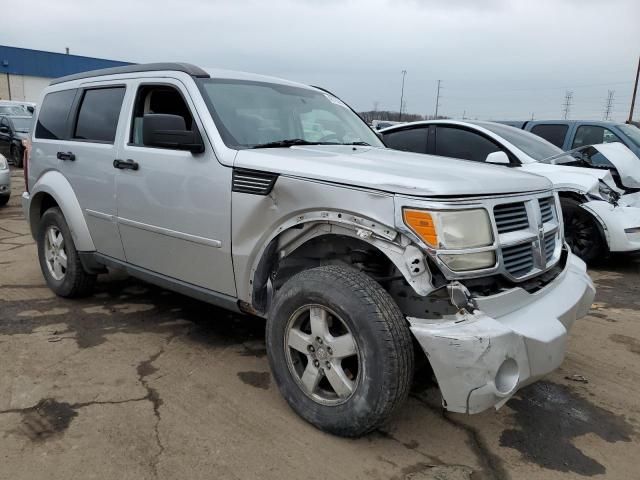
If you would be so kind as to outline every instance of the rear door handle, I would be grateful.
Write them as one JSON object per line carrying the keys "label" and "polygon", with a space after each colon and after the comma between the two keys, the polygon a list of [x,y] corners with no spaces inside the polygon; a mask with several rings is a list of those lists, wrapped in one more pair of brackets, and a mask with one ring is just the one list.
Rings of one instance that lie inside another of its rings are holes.
{"label": "rear door handle", "polygon": [[57,158],[60,160],[66,161],[67,160],[71,161],[75,161],[75,156],[76,155],[71,152],[57,152]]}
{"label": "rear door handle", "polygon": [[139,164],[133,160],[129,159],[125,160],[115,159],[113,163],[114,168],[123,169],[138,170],[139,168]]}

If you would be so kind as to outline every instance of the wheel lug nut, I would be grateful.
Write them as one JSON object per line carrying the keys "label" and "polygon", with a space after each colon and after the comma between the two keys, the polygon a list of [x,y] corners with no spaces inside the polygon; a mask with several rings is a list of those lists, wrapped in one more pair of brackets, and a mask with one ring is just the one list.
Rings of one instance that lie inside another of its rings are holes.
{"label": "wheel lug nut", "polygon": [[308,351],[310,352],[314,352],[315,351],[315,347],[314,349],[313,345],[309,345],[308,347]]}
{"label": "wheel lug nut", "polygon": [[327,352],[330,354],[332,354],[332,351],[331,347],[327,347]]}
{"label": "wheel lug nut", "polygon": [[316,340],[318,344],[322,344],[323,342],[323,340],[319,337],[317,337]]}
{"label": "wheel lug nut", "polygon": [[319,362],[318,360],[314,360],[313,364],[314,364],[315,367],[319,367]]}
{"label": "wheel lug nut", "polygon": [[319,373],[322,375],[324,375],[324,369],[320,368]]}
{"label": "wheel lug nut", "polygon": [[325,365],[328,370],[331,369],[331,365],[329,361],[328,361],[324,363],[326,364]]}

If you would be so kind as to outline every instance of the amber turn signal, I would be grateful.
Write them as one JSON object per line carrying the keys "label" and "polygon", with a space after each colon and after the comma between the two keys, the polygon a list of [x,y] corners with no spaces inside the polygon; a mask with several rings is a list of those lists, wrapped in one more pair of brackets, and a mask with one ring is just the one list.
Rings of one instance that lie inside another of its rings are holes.
{"label": "amber turn signal", "polygon": [[421,210],[403,209],[403,218],[406,225],[428,245],[435,248],[438,247],[438,238],[435,225],[434,220],[431,214],[425,211]]}

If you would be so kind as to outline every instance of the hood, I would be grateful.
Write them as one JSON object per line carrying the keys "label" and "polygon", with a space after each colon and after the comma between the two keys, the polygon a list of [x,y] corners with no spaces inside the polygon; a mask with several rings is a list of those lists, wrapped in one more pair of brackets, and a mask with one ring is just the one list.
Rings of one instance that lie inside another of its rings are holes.
{"label": "hood", "polygon": [[640,159],[631,150],[621,143],[617,143],[598,144],[592,146],[601,153],[613,164],[617,171],[622,185],[627,188],[633,189],[640,188]]}
{"label": "hood", "polygon": [[506,167],[450,158],[404,152],[384,148],[322,145],[324,146],[301,146],[288,148],[239,150],[234,163],[234,167],[268,171],[276,173],[356,186],[407,195],[420,196],[445,196],[481,195],[519,193],[549,189],[552,185],[544,178]]}
{"label": "hood", "polygon": [[523,164],[520,168],[529,172],[544,176],[551,181],[555,189],[571,189],[580,191],[584,193],[598,192],[600,179],[613,189],[620,192],[615,183],[610,171],[597,169],[559,165],[555,165],[537,162],[535,163]]}

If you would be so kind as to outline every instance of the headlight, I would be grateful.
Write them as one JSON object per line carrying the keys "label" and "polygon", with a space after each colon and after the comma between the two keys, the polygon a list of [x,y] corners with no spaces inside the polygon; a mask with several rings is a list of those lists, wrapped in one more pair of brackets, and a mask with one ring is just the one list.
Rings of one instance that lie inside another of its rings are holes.
{"label": "headlight", "polygon": [[[494,240],[490,221],[487,211],[483,209],[457,210],[445,211],[410,209],[403,209],[403,218],[406,225],[421,239],[429,246],[437,250],[460,250],[490,246]],[[451,270],[462,271],[482,269],[494,266],[496,261],[495,254],[492,250],[488,252],[464,253],[443,253],[438,256]]]}
{"label": "headlight", "polygon": [[8,168],[8,164],[6,158],[2,155],[0,153],[0,170],[5,170]]}
{"label": "headlight", "polygon": [[600,180],[599,183],[599,193],[602,198],[606,201],[616,206],[620,196],[620,195],[606,184],[604,181]]}

